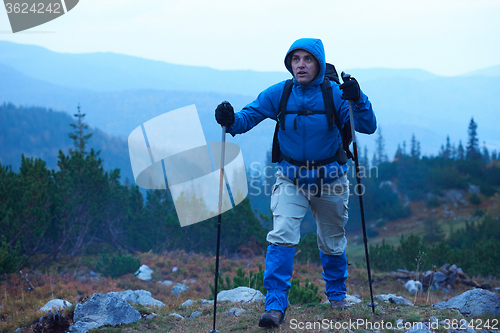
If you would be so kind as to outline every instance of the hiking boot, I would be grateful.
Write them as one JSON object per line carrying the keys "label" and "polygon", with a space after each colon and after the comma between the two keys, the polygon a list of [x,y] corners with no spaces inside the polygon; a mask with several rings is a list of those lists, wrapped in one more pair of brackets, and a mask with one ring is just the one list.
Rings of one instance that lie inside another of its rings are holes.
{"label": "hiking boot", "polygon": [[350,307],[350,305],[345,298],[343,299],[338,301],[332,300],[330,300],[331,305],[333,309],[344,310]]}
{"label": "hiking boot", "polygon": [[265,312],[260,318],[259,323],[259,327],[270,328],[274,328],[279,327],[280,324],[284,322],[284,314],[280,311],[272,310],[270,311],[265,311]]}

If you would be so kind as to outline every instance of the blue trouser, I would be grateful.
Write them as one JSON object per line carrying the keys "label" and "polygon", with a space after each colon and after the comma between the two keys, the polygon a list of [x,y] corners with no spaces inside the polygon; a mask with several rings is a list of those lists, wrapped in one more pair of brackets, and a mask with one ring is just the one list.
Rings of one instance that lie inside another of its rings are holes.
{"label": "blue trouser", "polygon": [[326,294],[329,300],[339,301],[346,297],[346,287],[345,280],[348,278],[346,252],[344,251],[342,255],[338,256],[332,255],[326,255],[319,251],[320,253],[321,262],[323,267],[323,277],[326,282]]}
{"label": "blue trouser", "polygon": [[[291,279],[293,270],[293,263],[295,252],[294,248],[270,245],[267,250],[266,259],[266,264],[264,274],[264,286],[267,290],[265,306],[266,311],[276,310],[284,313],[288,305],[287,291],[290,289],[291,285],[289,281]],[[345,250],[341,256],[325,255],[320,251],[320,256],[323,269],[323,277],[326,282],[326,293],[329,300],[343,300],[346,296],[346,288],[345,281],[348,276],[346,255]]]}
{"label": "blue trouser", "polygon": [[267,250],[266,259],[266,264],[264,274],[264,286],[268,291],[266,296],[265,309],[267,311],[276,310],[284,313],[288,305],[287,291],[290,289],[291,285],[289,281],[292,277],[294,254],[295,256],[295,248],[269,245]]}

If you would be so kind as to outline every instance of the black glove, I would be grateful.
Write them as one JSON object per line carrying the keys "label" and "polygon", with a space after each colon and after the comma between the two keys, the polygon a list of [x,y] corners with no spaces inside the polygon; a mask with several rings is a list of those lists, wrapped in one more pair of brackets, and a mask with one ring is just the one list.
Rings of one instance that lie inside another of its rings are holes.
{"label": "black glove", "polygon": [[235,121],[234,110],[230,103],[226,101],[225,101],[220,104],[217,107],[215,111],[215,116],[216,120],[221,126],[230,127],[234,122]]}
{"label": "black glove", "polygon": [[342,79],[344,83],[338,87],[342,90],[342,94],[341,98],[345,100],[357,101],[360,99],[361,95],[360,87],[356,79],[352,77],[348,74],[343,73],[342,71]]}

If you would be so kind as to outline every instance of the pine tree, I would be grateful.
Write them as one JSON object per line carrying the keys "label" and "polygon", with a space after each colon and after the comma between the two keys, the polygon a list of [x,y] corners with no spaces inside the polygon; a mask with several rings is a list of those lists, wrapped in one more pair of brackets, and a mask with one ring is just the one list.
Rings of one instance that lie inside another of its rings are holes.
{"label": "pine tree", "polygon": [[403,151],[400,145],[399,143],[394,157],[395,160],[399,160],[404,157]]}
{"label": "pine tree", "polygon": [[486,146],[486,144],[483,140],[483,147],[481,156],[483,164],[488,164],[492,161],[491,160],[490,156],[489,151]]}
{"label": "pine tree", "polygon": [[441,151],[439,155],[441,157],[445,159],[451,159],[453,158],[452,149],[452,144],[451,146],[449,135],[447,135],[446,144],[441,146]]}
{"label": "pine tree", "polygon": [[381,163],[389,161],[388,160],[388,158],[385,152],[385,139],[383,138],[382,131],[381,127],[379,126],[378,131],[377,129],[378,135],[376,139],[376,149],[377,161],[377,165]]}
{"label": "pine tree", "polygon": [[417,141],[415,136],[413,133],[411,141],[411,150],[410,155],[411,157],[419,159],[420,157],[421,152],[420,151],[420,142]]}
{"label": "pine tree", "polygon": [[69,137],[74,140],[74,144],[79,152],[85,155],[86,153],[85,149],[87,141],[93,135],[91,133],[84,135],[84,130],[88,129],[88,125],[83,122],[83,118],[85,117],[85,114],[82,114],[80,110],[80,105],[77,106],[78,113],[74,114],[74,115],[77,120],[77,124],[69,124],[76,131],[73,133],[69,133]]}
{"label": "pine tree", "polygon": [[469,160],[476,160],[481,158],[481,155],[479,147],[479,141],[477,133],[477,124],[475,123],[473,118],[472,117],[468,128],[468,144],[466,150],[466,159]]}
{"label": "pine tree", "polygon": [[458,160],[464,160],[465,158],[465,151],[461,141],[460,139],[459,144],[459,145],[457,149],[456,158]]}

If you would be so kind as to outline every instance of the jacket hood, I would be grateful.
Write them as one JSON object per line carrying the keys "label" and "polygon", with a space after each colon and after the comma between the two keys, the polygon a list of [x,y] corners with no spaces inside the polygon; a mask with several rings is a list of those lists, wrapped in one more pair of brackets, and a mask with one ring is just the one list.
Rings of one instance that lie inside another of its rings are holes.
{"label": "jacket hood", "polygon": [[322,42],[320,39],[308,38],[302,38],[295,41],[291,46],[286,55],[284,60],[285,66],[289,72],[293,75],[291,64],[291,56],[292,52],[298,49],[302,49],[311,53],[317,60],[319,65],[319,69],[318,76],[309,84],[320,84],[323,80],[325,74],[326,64],[324,47]]}

